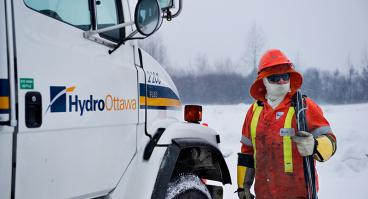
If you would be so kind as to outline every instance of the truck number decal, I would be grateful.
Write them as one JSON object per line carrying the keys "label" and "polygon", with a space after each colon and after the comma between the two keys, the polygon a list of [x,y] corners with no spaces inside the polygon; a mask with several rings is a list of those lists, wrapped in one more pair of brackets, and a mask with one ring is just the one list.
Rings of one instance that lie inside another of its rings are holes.
{"label": "truck number decal", "polygon": [[161,81],[158,73],[156,72],[147,71],[148,77],[148,83],[157,84],[161,84]]}

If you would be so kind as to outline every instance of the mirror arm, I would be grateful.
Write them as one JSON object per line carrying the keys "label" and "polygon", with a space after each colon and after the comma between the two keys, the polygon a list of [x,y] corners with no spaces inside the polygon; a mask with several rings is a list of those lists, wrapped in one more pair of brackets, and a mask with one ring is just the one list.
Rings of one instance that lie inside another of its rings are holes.
{"label": "mirror arm", "polygon": [[164,17],[167,21],[171,21],[172,19],[172,14],[170,10],[171,9],[167,9],[163,11],[164,13],[163,19]]}
{"label": "mirror arm", "polygon": [[182,10],[182,0],[179,0],[179,7],[176,13],[174,14],[171,13],[170,9],[165,9],[164,11],[165,15],[162,17],[164,18],[168,21],[171,21],[172,19],[173,18],[178,17]]}
{"label": "mirror arm", "polygon": [[83,32],[83,36],[88,39],[97,34],[113,30],[126,27],[129,26],[134,25],[134,21],[130,21],[132,22],[128,22],[120,24],[119,24],[112,26],[96,30],[91,30]]}
{"label": "mirror arm", "polygon": [[118,43],[117,44],[114,48],[108,51],[108,52],[110,55],[122,45],[125,44],[126,41],[133,40],[144,39],[147,37],[137,37],[133,38],[134,35],[138,33],[138,31],[136,30],[134,31],[130,34],[129,35],[129,36],[125,38],[121,41]]}
{"label": "mirror arm", "polygon": [[177,12],[171,16],[171,18],[175,18],[175,17],[179,16],[180,12],[181,13],[183,5],[182,0],[179,0],[179,8]]}

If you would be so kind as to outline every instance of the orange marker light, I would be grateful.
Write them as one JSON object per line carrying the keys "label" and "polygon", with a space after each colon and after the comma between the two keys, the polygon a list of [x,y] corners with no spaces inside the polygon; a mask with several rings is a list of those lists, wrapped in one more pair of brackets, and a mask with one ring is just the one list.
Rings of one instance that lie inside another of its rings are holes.
{"label": "orange marker light", "polygon": [[187,105],[185,106],[184,115],[184,120],[188,122],[195,123],[200,123],[198,122],[202,121],[202,106],[196,105]]}

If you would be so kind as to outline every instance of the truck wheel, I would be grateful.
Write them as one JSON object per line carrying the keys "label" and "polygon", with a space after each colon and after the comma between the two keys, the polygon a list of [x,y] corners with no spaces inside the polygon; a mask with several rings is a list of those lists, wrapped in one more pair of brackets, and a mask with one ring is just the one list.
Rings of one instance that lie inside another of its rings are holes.
{"label": "truck wheel", "polygon": [[204,184],[200,179],[199,177],[193,174],[181,174],[173,179],[169,184],[168,187],[166,194],[165,199],[211,199],[211,196],[207,188]]}

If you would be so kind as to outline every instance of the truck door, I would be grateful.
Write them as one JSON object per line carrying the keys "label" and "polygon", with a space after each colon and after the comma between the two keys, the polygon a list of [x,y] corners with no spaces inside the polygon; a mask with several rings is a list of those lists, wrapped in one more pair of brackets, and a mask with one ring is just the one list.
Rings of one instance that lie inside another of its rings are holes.
{"label": "truck door", "polygon": [[128,44],[122,46],[112,54],[108,54],[111,44],[118,41],[125,33],[123,29],[108,32],[100,35],[100,43],[83,38],[83,31],[95,29],[93,21],[97,21],[97,27],[101,28],[118,24],[123,22],[122,1],[114,0],[95,1],[91,0],[14,0],[14,14],[17,67],[18,116],[19,124],[17,132],[15,194],[15,198],[72,198],[85,197],[92,198],[106,194],[115,187],[136,152],[136,128],[138,120],[138,110],[137,71],[134,65],[133,46]]}
{"label": "truck door", "polygon": [[7,53],[8,49],[7,39],[6,12],[5,1],[1,1],[0,4],[0,198],[11,198],[11,184],[12,162],[12,152],[13,136],[14,128],[10,126],[10,90],[9,86],[8,63],[8,57]]}

